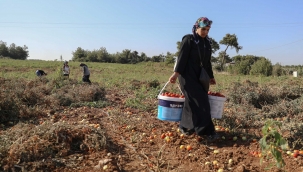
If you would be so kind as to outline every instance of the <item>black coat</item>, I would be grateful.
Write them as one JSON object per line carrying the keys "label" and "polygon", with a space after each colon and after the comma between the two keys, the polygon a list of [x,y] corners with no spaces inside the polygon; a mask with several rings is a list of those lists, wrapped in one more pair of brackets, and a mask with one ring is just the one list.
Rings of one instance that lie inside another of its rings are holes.
{"label": "black coat", "polygon": [[205,38],[199,37],[199,41],[198,46],[195,42],[192,35],[185,35],[182,40],[181,45],[180,52],[174,71],[180,74],[178,78],[181,88],[182,92],[184,93],[185,99],[180,126],[184,127],[188,129],[194,129],[198,135],[209,135],[214,134],[215,131],[210,112],[210,105],[208,99],[208,94],[203,88],[199,81],[199,76],[201,68],[198,47],[200,48],[201,56],[203,65],[210,77],[210,78],[214,78],[211,63],[211,44],[209,39]]}

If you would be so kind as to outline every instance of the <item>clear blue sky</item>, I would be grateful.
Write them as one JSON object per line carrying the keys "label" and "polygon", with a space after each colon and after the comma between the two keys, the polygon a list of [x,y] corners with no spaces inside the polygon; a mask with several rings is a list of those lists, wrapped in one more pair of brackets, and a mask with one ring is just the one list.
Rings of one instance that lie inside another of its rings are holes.
{"label": "clear blue sky", "polygon": [[[0,0],[0,39],[8,44],[14,43],[19,46],[27,45],[29,49],[29,59],[38,59],[49,60],[60,59],[60,55],[66,60],[71,60],[73,51],[80,47],[88,51],[105,47],[109,53],[121,52],[125,49],[146,53],[149,57],[167,52],[176,53],[176,42],[181,40],[182,36],[191,32],[192,26],[198,17],[205,16],[214,21],[209,36],[218,42],[228,33],[237,35],[239,44],[244,48],[239,51],[239,55],[253,55],[267,57],[273,64],[278,63],[285,65],[303,65],[303,0],[221,0],[209,1],[195,0],[154,0],[150,1],[144,0]],[[228,49],[227,53],[231,57],[236,55],[235,49]],[[227,47],[221,45],[221,51]]]}

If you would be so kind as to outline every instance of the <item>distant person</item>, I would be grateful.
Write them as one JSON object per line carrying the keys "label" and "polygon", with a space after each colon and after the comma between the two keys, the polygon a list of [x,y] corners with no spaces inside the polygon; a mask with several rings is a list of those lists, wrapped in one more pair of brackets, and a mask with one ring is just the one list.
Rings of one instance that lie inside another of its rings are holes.
{"label": "distant person", "polygon": [[90,72],[87,65],[83,63],[81,63],[80,66],[81,67],[83,68],[83,75],[82,80],[83,82],[87,82],[91,84],[91,82],[89,78],[90,76]]}
{"label": "distant person", "polygon": [[38,77],[46,76],[48,74],[46,73],[42,70],[38,70],[37,69],[36,74]]}
{"label": "distant person", "polygon": [[70,70],[70,68],[68,64],[68,61],[65,61],[63,67],[62,71],[63,69],[63,76],[67,76],[65,77],[69,78]]}

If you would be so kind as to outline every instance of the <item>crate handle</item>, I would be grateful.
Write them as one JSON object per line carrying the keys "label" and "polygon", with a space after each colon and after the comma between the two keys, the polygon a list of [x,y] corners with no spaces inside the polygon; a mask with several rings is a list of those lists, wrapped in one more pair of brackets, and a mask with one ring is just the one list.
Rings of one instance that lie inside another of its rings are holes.
{"label": "crate handle", "polygon": [[[167,84],[171,82],[169,81],[168,81],[161,90],[158,96],[160,96],[167,85]],[[182,95],[184,95],[179,85],[180,84],[177,85]]]}

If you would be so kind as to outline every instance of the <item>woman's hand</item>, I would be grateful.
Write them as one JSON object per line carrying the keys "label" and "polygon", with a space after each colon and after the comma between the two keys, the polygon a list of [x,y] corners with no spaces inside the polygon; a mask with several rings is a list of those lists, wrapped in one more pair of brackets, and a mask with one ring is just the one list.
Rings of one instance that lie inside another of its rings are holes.
{"label": "woman's hand", "polygon": [[210,85],[216,85],[216,80],[213,78],[211,78],[210,81]]}
{"label": "woman's hand", "polygon": [[177,78],[179,75],[179,73],[175,72],[174,72],[169,79],[170,84],[171,83],[175,83]]}

